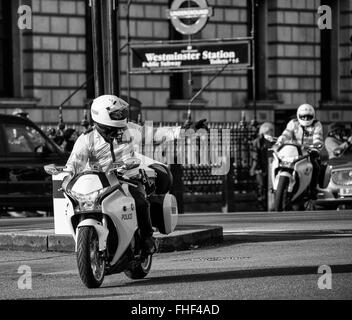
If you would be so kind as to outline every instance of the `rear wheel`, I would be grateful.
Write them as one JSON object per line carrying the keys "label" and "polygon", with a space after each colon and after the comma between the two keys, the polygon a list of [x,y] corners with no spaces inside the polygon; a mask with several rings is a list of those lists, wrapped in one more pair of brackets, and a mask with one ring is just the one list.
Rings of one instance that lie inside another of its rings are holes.
{"label": "rear wheel", "polygon": [[77,263],[80,277],[83,283],[89,288],[96,288],[100,287],[103,282],[105,273],[105,260],[99,251],[99,241],[97,233],[94,227],[88,226],[79,229],[77,243]]}
{"label": "rear wheel", "polygon": [[316,208],[315,204],[313,200],[309,200],[305,202],[304,205],[304,211],[315,211],[316,209]]}
{"label": "rear wheel", "polygon": [[284,176],[280,176],[276,193],[275,192],[274,210],[280,212],[288,209],[289,205],[288,189],[289,183],[289,177]]}
{"label": "rear wheel", "polygon": [[149,255],[141,261],[136,262],[131,268],[125,271],[126,276],[132,279],[141,279],[147,276],[151,268],[152,262],[152,255]]}

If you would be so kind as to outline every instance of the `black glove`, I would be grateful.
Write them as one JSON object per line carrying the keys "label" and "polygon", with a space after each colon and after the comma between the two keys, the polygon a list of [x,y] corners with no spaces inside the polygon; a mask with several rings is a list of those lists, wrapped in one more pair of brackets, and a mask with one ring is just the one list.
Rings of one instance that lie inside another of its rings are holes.
{"label": "black glove", "polygon": [[197,123],[196,121],[195,127],[197,130],[200,129],[204,129],[209,130],[209,129],[206,123],[207,121],[207,119],[203,119],[199,120]]}
{"label": "black glove", "polygon": [[207,119],[202,119],[194,123],[193,122],[189,122],[188,120],[183,124],[181,128],[186,130],[189,129],[194,129],[192,130],[197,131],[199,129],[207,129],[205,130],[209,131],[209,129],[206,123]]}
{"label": "black glove", "polygon": [[144,169],[139,169],[139,171],[141,178],[140,180],[141,182],[145,187],[146,193],[149,194],[153,193],[155,190],[155,185],[147,175]]}

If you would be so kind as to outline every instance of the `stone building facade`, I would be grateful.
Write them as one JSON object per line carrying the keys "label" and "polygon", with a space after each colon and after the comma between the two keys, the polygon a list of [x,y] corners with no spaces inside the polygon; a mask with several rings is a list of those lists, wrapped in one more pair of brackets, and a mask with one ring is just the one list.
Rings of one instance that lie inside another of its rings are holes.
{"label": "stone building facade", "polygon": [[[12,28],[13,80],[13,85],[9,94],[0,97],[0,104],[1,112],[11,113],[15,107],[25,108],[35,122],[43,124],[53,124],[58,122],[59,116],[58,107],[69,95],[75,89],[86,80],[86,9],[84,0],[59,1],[45,0],[19,1],[11,1]],[[64,107],[64,120],[71,123],[79,122],[82,116],[82,108],[87,96],[86,91],[81,90]],[[32,29],[19,30],[17,23],[19,16],[17,10],[22,5],[27,5],[31,8],[32,16]]]}
{"label": "stone building facade", "polygon": [[[352,24],[352,4],[350,0],[257,0],[256,15],[256,46],[257,122],[272,121],[283,125],[301,103],[307,102],[315,105],[323,122],[338,121],[350,123],[352,116],[351,46]],[[8,31],[0,37],[0,41],[11,44],[11,50],[4,50],[4,44],[0,50],[11,56],[10,65],[0,62],[2,77],[0,84],[11,80],[13,85],[8,89],[0,91],[0,112],[11,113],[15,106],[21,106],[27,110],[34,121],[43,124],[56,124],[58,120],[58,106],[78,87],[85,82],[92,72],[90,63],[92,55],[89,49],[90,33],[87,0],[0,0],[2,15],[10,15],[12,19],[0,20],[0,27]],[[151,74],[132,74],[131,79],[130,95],[142,103],[142,119],[179,122],[184,121],[189,93],[187,86],[187,75]],[[251,78],[247,71],[225,71],[213,81],[192,106],[193,118],[205,118],[213,122],[239,121],[241,112],[245,109],[247,119],[252,119],[254,115],[251,93]],[[130,9],[130,34],[132,42],[149,41],[163,41],[183,38],[175,30],[166,16],[166,11],[170,6],[172,0],[133,0]],[[203,30],[193,37],[197,39],[231,38],[249,36],[251,31],[251,0],[208,0],[208,5],[213,7],[214,13]],[[63,107],[64,122],[76,124],[82,120],[84,108],[92,97],[91,86],[80,91]],[[17,26],[18,15],[17,10],[20,5],[31,6],[33,29],[20,31]],[[332,30],[322,30],[318,28],[318,7],[326,3],[332,7]],[[127,0],[119,0],[120,47],[126,43],[127,31]],[[120,73],[121,95],[127,95],[127,56],[125,47],[120,53]],[[193,93],[206,84],[215,72],[193,72]],[[4,28],[5,22],[12,25],[11,32]],[[11,77],[3,75],[11,72]]]}

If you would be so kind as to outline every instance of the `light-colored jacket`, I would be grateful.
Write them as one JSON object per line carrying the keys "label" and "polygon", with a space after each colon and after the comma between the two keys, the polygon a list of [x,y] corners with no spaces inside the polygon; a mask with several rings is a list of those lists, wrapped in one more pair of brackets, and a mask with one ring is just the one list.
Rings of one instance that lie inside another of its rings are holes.
{"label": "light-colored jacket", "polygon": [[[147,157],[136,151],[142,142],[143,138],[143,127],[137,125],[133,123],[129,123],[123,138],[125,142],[119,143],[115,140],[111,143],[105,141],[105,140],[99,133],[95,127],[83,134],[79,136],[74,146],[70,156],[66,164],[66,168],[70,171],[75,174],[92,169],[98,169],[104,172],[108,171],[114,161],[124,160],[133,157],[139,158],[144,166],[148,166],[154,163],[161,163],[151,158]],[[163,128],[157,128],[155,133],[153,131],[154,139],[164,135],[166,141],[175,139],[180,132],[179,127],[165,127]],[[163,130],[162,134],[159,133]]]}
{"label": "light-colored jacket", "polygon": [[323,127],[320,121],[315,120],[311,126],[307,127],[302,127],[296,118],[288,123],[286,128],[278,139],[277,143],[282,144],[290,141],[298,144],[302,146],[306,146],[313,145],[320,151],[321,151],[324,145],[323,131]]}

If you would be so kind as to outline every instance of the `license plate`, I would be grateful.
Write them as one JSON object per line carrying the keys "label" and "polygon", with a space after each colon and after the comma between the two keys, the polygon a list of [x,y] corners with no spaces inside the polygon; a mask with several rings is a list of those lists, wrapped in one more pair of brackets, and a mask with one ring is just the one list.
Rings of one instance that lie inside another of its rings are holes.
{"label": "license plate", "polygon": [[352,196],[352,188],[341,188],[339,193],[341,197],[342,196]]}

